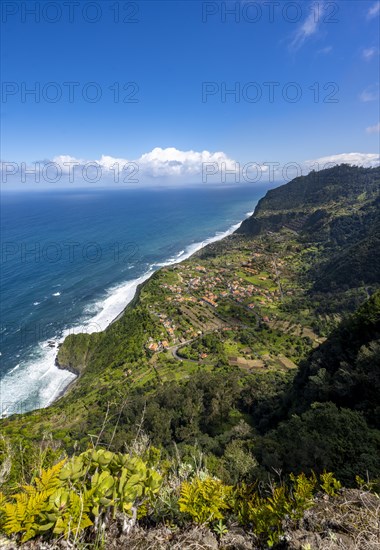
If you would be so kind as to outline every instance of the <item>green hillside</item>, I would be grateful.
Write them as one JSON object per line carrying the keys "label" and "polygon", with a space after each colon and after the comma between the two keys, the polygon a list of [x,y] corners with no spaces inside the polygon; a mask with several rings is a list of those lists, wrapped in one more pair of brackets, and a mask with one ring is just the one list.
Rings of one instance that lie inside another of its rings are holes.
{"label": "green hillside", "polygon": [[252,217],[244,221],[237,232],[249,235],[255,234],[266,229],[275,230],[282,227],[281,218],[285,224],[295,222],[297,228],[311,234],[316,225],[322,226],[338,217],[344,213],[349,216],[360,211],[379,197],[380,168],[360,168],[342,164],[335,167],[317,172],[313,171],[306,176],[298,177],[286,184],[269,191],[259,202]]}
{"label": "green hillside", "polygon": [[323,344],[302,363],[292,385],[283,395],[281,416],[286,420],[281,420],[277,428],[265,435],[260,443],[260,458],[266,467],[281,467],[284,472],[322,470],[327,467],[339,473],[339,477],[348,483],[357,469],[368,472],[369,477],[378,477],[380,470],[380,405],[378,397],[380,393],[380,293],[378,290],[357,312],[342,323]]}
{"label": "green hillside", "polygon": [[[56,365],[79,374],[67,393],[48,408],[1,419],[0,470],[4,500],[0,500],[0,529],[4,529],[4,515],[11,505],[10,496],[24,484],[40,484],[41,471],[75,455],[76,470],[63,479],[54,478],[54,490],[67,491],[67,479],[72,475],[75,495],[88,493],[86,517],[92,524],[100,506],[116,506],[111,487],[124,487],[123,463],[133,476],[146,503],[141,520],[147,530],[153,526],[173,524],[181,533],[194,521],[195,511],[183,513],[179,510],[180,491],[206,490],[198,479],[218,479],[212,487],[221,499],[220,510],[230,510],[207,522],[208,527],[216,528],[218,518],[232,524],[240,518],[246,534],[253,530],[256,547],[278,542],[291,505],[301,517],[306,508],[293,504],[294,484],[306,483],[304,473],[313,487],[307,501],[310,506],[322,481],[311,480],[329,470],[348,488],[369,477],[375,485],[380,477],[380,264],[379,260],[380,170],[341,166],[302,177],[269,192],[234,236],[212,244],[181,264],[163,268],[143,284],[121,317],[100,334],[68,336],[59,349]],[[289,477],[270,493],[257,489],[280,470]],[[158,498],[149,468],[159,472],[165,487]],[[285,498],[274,516],[264,516],[273,497]],[[58,520],[45,497],[41,518],[47,523],[45,512]],[[129,486],[125,496],[127,509],[138,497]],[[88,454],[94,449],[109,452],[108,458]],[[253,508],[249,515],[241,502],[249,498]],[[106,472],[100,481],[97,476],[100,467]],[[57,533],[65,530],[60,518]],[[328,485],[333,495],[339,493]]]}

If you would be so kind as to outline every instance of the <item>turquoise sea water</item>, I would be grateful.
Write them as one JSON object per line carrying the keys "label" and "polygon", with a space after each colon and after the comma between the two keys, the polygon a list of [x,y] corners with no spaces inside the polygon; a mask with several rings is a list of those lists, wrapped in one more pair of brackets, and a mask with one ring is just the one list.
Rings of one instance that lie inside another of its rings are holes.
{"label": "turquoise sea water", "polygon": [[213,188],[197,187],[184,189],[64,190],[55,191],[3,192],[1,196],[1,249],[0,388],[1,414],[6,415],[46,406],[74,379],[71,373],[57,369],[54,364],[58,343],[70,332],[90,332],[102,330],[120,313],[133,296],[137,285],[159,267],[183,259],[212,239],[216,239],[230,231],[252,211],[257,201],[265,192],[264,187],[247,187],[226,186]]}

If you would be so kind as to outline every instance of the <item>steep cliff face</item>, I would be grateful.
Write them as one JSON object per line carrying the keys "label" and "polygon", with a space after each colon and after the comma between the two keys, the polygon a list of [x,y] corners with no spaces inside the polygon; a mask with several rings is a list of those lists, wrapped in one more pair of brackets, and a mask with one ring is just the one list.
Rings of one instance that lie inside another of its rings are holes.
{"label": "steep cliff face", "polygon": [[308,360],[301,364],[300,369],[295,379],[290,401],[293,408],[300,412],[311,406],[316,401],[323,402],[330,401],[342,407],[347,407],[361,412],[370,426],[380,428],[380,409],[378,399],[380,391],[380,291],[376,291],[371,298],[362,305],[356,313],[342,323],[316,351],[312,353]]}
{"label": "steep cliff face", "polygon": [[277,232],[284,230],[292,231],[300,242],[314,243],[322,246],[320,260],[314,265],[310,275],[314,290],[323,292],[331,290],[332,285],[350,288],[365,284],[374,284],[380,281],[380,168],[362,168],[343,165],[319,172],[312,172],[306,176],[297,178],[285,185],[270,191],[260,200],[252,217],[244,221],[237,232],[249,236],[264,234],[268,231]]}
{"label": "steep cliff face", "polygon": [[[277,231],[284,226],[298,232],[304,232],[311,236],[320,237],[319,231],[331,225],[340,218],[345,218],[346,224],[356,223],[372,209],[378,207],[378,203],[380,183],[380,168],[363,168],[342,165],[317,172],[312,172],[306,176],[296,178],[287,184],[271,190],[259,201],[253,215],[242,223],[237,233],[249,235],[256,235],[266,230]],[[315,229],[319,230],[315,236]]]}
{"label": "steep cliff face", "polygon": [[82,373],[86,366],[89,359],[89,354],[91,346],[99,339],[97,334],[93,336],[89,334],[78,334],[76,335],[68,335],[60,348],[59,348],[55,363],[58,368],[68,370],[78,376]]}

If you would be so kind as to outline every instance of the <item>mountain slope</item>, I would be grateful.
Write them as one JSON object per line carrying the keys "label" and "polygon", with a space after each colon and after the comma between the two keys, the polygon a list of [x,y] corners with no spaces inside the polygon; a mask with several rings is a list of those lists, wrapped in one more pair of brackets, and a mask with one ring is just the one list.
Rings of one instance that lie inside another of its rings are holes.
{"label": "mountain slope", "polygon": [[340,479],[350,485],[358,470],[364,471],[372,478],[380,476],[380,291],[378,291],[347,320],[302,364],[291,388],[283,397],[286,405],[282,412],[282,419],[274,430],[268,432],[259,442],[257,448],[257,459],[266,469],[278,468],[285,472],[334,470]]}
{"label": "mountain slope", "polygon": [[294,387],[291,394],[292,410],[301,411],[311,406],[313,402],[331,401],[340,406],[357,410],[363,413],[369,425],[380,429],[380,404],[379,400],[380,390],[380,291],[377,291],[368,301],[364,303],[354,315],[342,323],[338,329],[313,353],[308,361],[302,364],[294,382]]}
{"label": "mountain slope", "polygon": [[[265,230],[276,231],[288,225],[298,231],[303,231],[310,236],[318,225],[325,237],[328,223],[338,216],[340,212],[350,216],[360,207],[371,203],[379,198],[380,174],[380,168],[361,168],[342,164],[333,168],[327,169],[317,172],[313,171],[306,176],[298,177],[284,185],[269,191],[259,202],[253,215],[242,223],[237,232],[246,235],[256,235]],[[319,238],[319,232],[313,238]]]}
{"label": "mountain slope", "polygon": [[318,172],[312,172],[306,176],[296,178],[287,184],[268,192],[264,198],[260,200],[252,217],[242,223],[237,232],[249,237],[263,235],[269,232],[279,232],[290,231],[301,244],[308,245],[313,244],[319,247],[318,257],[313,259],[313,264],[308,272],[307,280],[311,283],[312,292],[317,293],[335,292],[367,285],[375,285],[380,282],[380,168],[363,168],[341,165],[336,167]]}

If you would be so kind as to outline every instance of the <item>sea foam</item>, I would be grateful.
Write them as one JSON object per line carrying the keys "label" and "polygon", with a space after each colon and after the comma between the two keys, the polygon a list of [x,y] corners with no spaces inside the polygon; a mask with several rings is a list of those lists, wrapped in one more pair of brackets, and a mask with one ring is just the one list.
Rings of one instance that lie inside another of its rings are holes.
{"label": "sea foam", "polygon": [[[58,343],[62,342],[69,334],[101,332],[120,315],[128,304],[133,300],[138,286],[148,279],[159,268],[172,265],[185,260],[204,247],[213,242],[220,240],[233,233],[242,223],[238,222],[224,232],[218,232],[213,236],[202,241],[189,244],[186,248],[167,260],[150,265],[148,270],[141,276],[108,289],[104,298],[87,307],[87,312],[94,312],[93,316],[82,323],[65,330],[62,334],[51,340],[40,342],[32,358],[9,371],[1,380],[0,392],[1,416],[24,412],[48,406],[62,394],[67,387],[75,378],[74,374],[66,370],[59,369],[54,365],[58,349]],[[52,295],[57,298],[61,292],[57,292]],[[252,214],[247,212],[247,216]]]}

